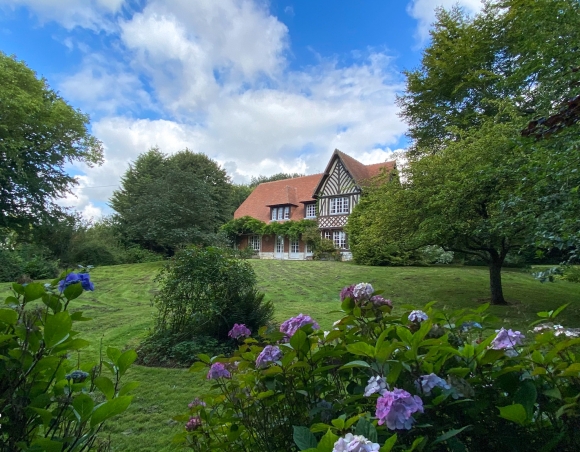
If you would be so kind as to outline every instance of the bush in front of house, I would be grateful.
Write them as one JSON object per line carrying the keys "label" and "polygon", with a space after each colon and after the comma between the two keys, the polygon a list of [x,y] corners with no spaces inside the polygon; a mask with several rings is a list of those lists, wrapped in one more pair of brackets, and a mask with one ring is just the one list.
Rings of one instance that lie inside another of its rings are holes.
{"label": "bush in front of house", "polygon": [[578,353],[580,330],[554,325],[554,320],[561,310],[539,313],[540,320],[524,333],[511,328],[488,329],[493,317],[486,314],[487,305],[472,311],[436,310],[431,302],[420,311],[404,305],[394,316],[391,301],[385,299],[368,284],[362,283],[344,288],[341,294],[341,315],[330,331],[321,331],[316,321],[303,313],[282,323],[279,331],[260,330],[257,337],[239,326],[231,332],[240,345],[231,357],[201,355],[190,371],[204,372],[212,383],[212,391],[190,402],[187,413],[175,417],[185,427],[175,440],[196,451],[227,450],[245,451],[272,450],[319,452],[372,451],[544,451],[580,451],[580,357]]}
{"label": "bush in front of house", "polygon": [[199,350],[205,343],[207,347],[206,353],[223,352],[224,348],[231,348],[234,344],[228,334],[234,324],[245,324],[256,332],[260,326],[270,323],[273,316],[273,304],[264,300],[264,294],[257,290],[256,276],[250,263],[246,260],[235,257],[230,250],[216,247],[202,247],[192,246],[177,253],[163,268],[157,278],[159,290],[155,298],[157,313],[154,330],[141,346],[138,352],[142,363],[159,363],[165,360],[175,365],[190,364],[195,358],[194,352],[188,356],[183,350]]}

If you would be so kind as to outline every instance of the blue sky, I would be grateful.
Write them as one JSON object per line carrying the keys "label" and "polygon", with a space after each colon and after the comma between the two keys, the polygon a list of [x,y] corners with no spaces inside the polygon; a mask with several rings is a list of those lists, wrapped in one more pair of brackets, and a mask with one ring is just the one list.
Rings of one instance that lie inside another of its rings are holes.
{"label": "blue sky", "polygon": [[338,148],[367,164],[386,160],[406,145],[405,126],[397,115],[396,96],[404,88],[403,70],[417,68],[436,6],[449,7],[457,2],[471,13],[481,6],[477,0],[163,0],[0,0],[0,50],[26,62],[72,105],[91,115],[91,132],[105,144],[105,165],[91,169],[81,164],[68,169],[79,178],[80,185],[61,203],[76,208],[89,218],[111,213],[106,203],[131,161],[154,145],[169,154],[186,148],[205,153],[222,165],[236,182],[246,182],[252,176],[286,172],[314,173],[322,171],[333,149]]}

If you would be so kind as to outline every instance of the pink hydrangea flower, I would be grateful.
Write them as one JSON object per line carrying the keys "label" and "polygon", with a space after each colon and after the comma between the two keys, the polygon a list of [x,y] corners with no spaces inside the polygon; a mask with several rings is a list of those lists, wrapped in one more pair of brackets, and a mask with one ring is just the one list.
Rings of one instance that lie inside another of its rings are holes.
{"label": "pink hydrangea flower", "polygon": [[201,426],[201,418],[198,416],[192,416],[186,424],[185,429],[190,432],[195,430],[199,427]]}
{"label": "pink hydrangea flower", "polygon": [[195,407],[196,406],[200,406],[205,407],[206,405],[206,403],[197,397],[192,401],[192,402],[188,404],[188,408],[191,409]]}
{"label": "pink hydrangea flower", "polygon": [[518,331],[506,330],[503,328],[496,332],[498,333],[491,343],[491,348],[498,350],[513,350],[514,346],[523,344],[524,335]]}
{"label": "pink hydrangea flower", "polygon": [[372,302],[374,306],[378,307],[386,305],[392,307],[392,302],[390,299],[386,299],[381,296],[377,295],[374,296],[370,298],[371,304]]}
{"label": "pink hydrangea flower", "polygon": [[251,335],[251,331],[243,324],[237,324],[237,322],[229,332],[228,335],[230,338],[237,339],[244,337],[248,337]]}
{"label": "pink hydrangea flower", "polygon": [[256,360],[256,367],[260,368],[266,365],[267,363],[276,361],[280,359],[282,355],[282,353],[279,347],[271,345],[266,345]]}
{"label": "pink hydrangea flower", "polygon": [[212,364],[209,371],[207,375],[207,379],[230,378],[231,378],[231,375],[229,371],[228,371],[223,363],[218,362],[213,364]]}
{"label": "pink hydrangea flower", "polygon": [[355,287],[355,285],[352,285],[344,287],[341,291],[340,294],[341,303],[344,299],[349,298],[354,298],[354,295],[353,290]]}
{"label": "pink hydrangea flower", "polygon": [[291,337],[302,327],[308,324],[311,324],[313,329],[320,329],[318,323],[309,316],[301,313],[297,316],[289,319],[282,323],[280,327],[280,331],[286,334],[287,338]]}
{"label": "pink hydrangea flower", "polygon": [[358,300],[369,300],[374,292],[374,290],[371,284],[367,283],[359,283],[354,287],[353,291],[354,297]]}
{"label": "pink hydrangea flower", "polygon": [[411,429],[412,425],[415,421],[412,415],[417,412],[423,413],[423,403],[420,397],[412,395],[404,390],[395,388],[393,391],[387,391],[377,400],[376,411],[376,415],[379,420],[378,425],[386,424],[388,428],[392,430],[401,429]]}

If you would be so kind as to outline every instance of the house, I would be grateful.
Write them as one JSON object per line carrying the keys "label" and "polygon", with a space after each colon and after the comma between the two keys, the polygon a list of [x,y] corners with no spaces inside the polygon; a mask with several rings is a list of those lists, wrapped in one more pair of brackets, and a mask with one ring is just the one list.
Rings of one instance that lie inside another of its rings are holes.
{"label": "house", "polygon": [[[360,199],[362,187],[382,171],[389,172],[396,168],[394,161],[365,165],[336,149],[330,159],[324,173],[295,178],[263,183],[259,185],[234,213],[234,219],[249,216],[266,223],[308,219],[316,220],[322,236],[333,241],[336,247],[341,250],[342,258],[348,261],[352,256],[349,250],[347,237],[344,228],[351,212]],[[312,256],[312,251],[303,240],[271,235],[244,235],[239,244],[240,248],[252,247],[260,258],[271,259],[288,259],[303,260]]]}

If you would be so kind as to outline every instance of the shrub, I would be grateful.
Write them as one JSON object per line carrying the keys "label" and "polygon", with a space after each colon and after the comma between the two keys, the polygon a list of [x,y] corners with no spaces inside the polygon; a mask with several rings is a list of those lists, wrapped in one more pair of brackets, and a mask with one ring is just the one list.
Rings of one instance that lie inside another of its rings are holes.
{"label": "shrub", "polygon": [[302,315],[283,323],[280,332],[261,330],[258,338],[239,338],[239,349],[230,357],[201,355],[191,371],[204,371],[213,383],[212,392],[190,403],[187,414],[175,417],[186,426],[176,439],[194,450],[237,450],[242,451],[271,450],[325,452],[353,450],[410,451],[534,451],[543,450],[580,451],[579,407],[580,391],[579,329],[571,330],[551,323],[562,310],[539,313],[540,322],[527,337],[517,331],[502,328],[496,333],[485,328],[493,319],[486,314],[487,304],[474,311],[439,311],[430,303],[420,311],[404,307],[402,315],[393,315],[391,301],[383,298],[368,283],[344,288],[341,294],[342,316],[331,331],[320,331],[314,320]]}
{"label": "shrub", "polygon": [[24,263],[20,255],[13,250],[5,249],[0,249],[0,282],[12,281],[20,277],[23,273]]}
{"label": "shrub", "polygon": [[[107,355],[110,361],[80,364],[79,351],[91,344],[81,338],[72,330],[75,322],[88,320],[80,312],[70,313],[67,309],[70,302],[80,296],[84,290],[94,290],[88,274],[64,274],[47,286],[39,283],[13,284],[14,295],[6,298],[4,307],[0,309],[0,451],[80,451],[92,449],[102,450],[107,445],[98,443],[97,434],[106,420],[125,411],[133,398],[126,394],[137,385],[131,382],[121,386],[120,380],[136,357],[134,350],[123,352],[114,348],[108,348]],[[111,377],[106,376],[102,371],[103,366],[110,371]],[[69,360],[69,354],[75,358]]]}
{"label": "shrub", "polygon": [[74,264],[101,266],[114,265],[121,263],[115,253],[115,249],[108,244],[90,241],[78,244],[75,246],[71,254],[71,259]]}
{"label": "shrub", "polygon": [[580,266],[569,266],[564,269],[562,276],[562,279],[571,282],[580,283]]}
{"label": "shrub", "polygon": [[438,246],[431,246],[433,245],[424,247],[420,250],[422,254],[424,261],[428,264],[449,264],[453,262],[454,257],[454,253],[451,251],[446,251],[442,248]]}
{"label": "shrub", "polygon": [[[178,252],[164,267],[157,278],[159,285],[159,291],[155,298],[158,314],[151,340],[158,338],[169,338],[165,354],[175,353],[174,346],[180,343],[192,341],[199,344],[199,338],[210,338],[222,343],[229,341],[228,332],[235,323],[243,323],[255,330],[260,326],[270,322],[273,314],[273,304],[264,300],[264,295],[256,290],[256,276],[249,262],[233,257],[231,251],[213,247],[191,247]],[[147,360],[147,356],[142,356],[143,363]],[[193,354],[189,362],[194,360]]]}

